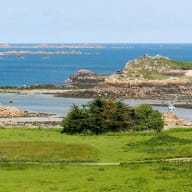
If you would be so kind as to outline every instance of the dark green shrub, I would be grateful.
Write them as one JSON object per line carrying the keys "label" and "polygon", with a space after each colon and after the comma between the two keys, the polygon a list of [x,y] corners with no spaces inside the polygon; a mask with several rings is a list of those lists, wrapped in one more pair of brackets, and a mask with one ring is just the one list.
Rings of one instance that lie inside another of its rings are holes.
{"label": "dark green shrub", "polygon": [[151,109],[153,107],[147,104],[143,104],[135,108],[135,117],[136,129],[140,131],[145,130],[157,130],[155,131],[160,132],[163,127],[164,127],[164,123],[161,117],[161,113],[159,111]]}
{"label": "dark green shrub", "polygon": [[118,102],[108,99],[104,99],[98,98],[89,103],[90,104],[85,105],[81,108],[75,105],[73,105],[71,110],[63,120],[62,123],[63,128],[62,132],[71,133],[69,134],[81,133],[89,135],[94,133],[95,134],[99,134],[111,131],[134,131],[153,130],[160,131],[163,127],[163,123],[160,112],[153,110],[151,106],[143,104],[135,108],[129,106],[122,102]]}
{"label": "dark green shrub", "polygon": [[78,106],[74,105],[73,105],[71,110],[67,115],[67,116],[63,118],[62,124],[63,128],[62,132],[65,132],[73,134],[76,133],[81,133],[88,129],[90,129],[90,126],[94,125],[92,120],[91,115],[89,112],[89,110],[85,108],[81,109]]}

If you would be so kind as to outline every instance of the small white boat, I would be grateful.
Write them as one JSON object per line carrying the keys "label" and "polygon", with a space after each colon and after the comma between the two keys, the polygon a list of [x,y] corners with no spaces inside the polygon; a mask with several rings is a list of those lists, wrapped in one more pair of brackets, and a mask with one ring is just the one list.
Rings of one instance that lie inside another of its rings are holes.
{"label": "small white boat", "polygon": [[168,107],[168,111],[171,112],[173,112],[175,109],[174,105],[172,104],[171,103]]}

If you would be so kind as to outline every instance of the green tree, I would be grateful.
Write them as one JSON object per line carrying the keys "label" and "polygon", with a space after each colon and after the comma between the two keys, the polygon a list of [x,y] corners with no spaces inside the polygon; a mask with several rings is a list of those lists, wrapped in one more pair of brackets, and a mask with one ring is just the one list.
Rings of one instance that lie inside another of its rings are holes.
{"label": "green tree", "polygon": [[136,129],[140,131],[145,130],[152,130],[161,131],[164,125],[164,123],[161,117],[161,113],[158,111],[152,109],[152,106],[151,106],[147,104],[143,104],[135,108],[135,112],[134,116],[135,116]]}
{"label": "green tree", "polygon": [[77,105],[73,105],[71,110],[67,115],[67,116],[63,118],[62,124],[63,128],[62,132],[65,132],[73,134],[76,133],[81,133],[88,129],[92,129],[89,127],[92,126],[93,122],[92,121],[91,123],[92,119],[90,116],[89,110],[85,108],[80,109]]}
{"label": "green tree", "polygon": [[153,110],[151,114],[150,114],[148,119],[149,119],[148,125],[149,129],[152,129],[157,131],[158,132],[159,132],[163,129],[164,125],[164,121],[162,120],[161,113],[159,111],[155,110]]}
{"label": "green tree", "polygon": [[135,124],[133,119],[134,115],[134,109],[131,107],[130,107],[124,103],[120,101],[118,102],[116,102],[116,111],[114,115],[113,121],[114,125],[113,130],[115,131],[121,129],[119,130],[126,131],[130,131],[134,128],[134,124]]}

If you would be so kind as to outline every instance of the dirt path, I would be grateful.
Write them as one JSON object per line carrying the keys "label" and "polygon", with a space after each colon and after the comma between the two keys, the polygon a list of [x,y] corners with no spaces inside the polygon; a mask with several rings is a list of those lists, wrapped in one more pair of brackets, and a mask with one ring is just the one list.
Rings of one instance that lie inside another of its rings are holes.
{"label": "dirt path", "polygon": [[179,162],[177,161],[182,162],[188,162],[192,161],[192,158],[190,157],[186,158],[176,158],[166,159],[163,161],[172,162]]}
{"label": "dirt path", "polygon": [[[7,162],[5,163],[12,164],[20,164],[37,165],[69,165],[86,166],[119,166],[124,163],[117,162],[105,163],[90,162],[80,163],[77,162],[77,163],[58,162],[53,163],[55,162]],[[137,161],[133,161],[127,162],[127,164],[136,163],[154,162],[162,161],[165,162],[190,162],[192,161],[192,157],[187,157],[189,158],[177,158],[165,159],[149,160]],[[0,162],[0,164],[4,163],[6,162]]]}

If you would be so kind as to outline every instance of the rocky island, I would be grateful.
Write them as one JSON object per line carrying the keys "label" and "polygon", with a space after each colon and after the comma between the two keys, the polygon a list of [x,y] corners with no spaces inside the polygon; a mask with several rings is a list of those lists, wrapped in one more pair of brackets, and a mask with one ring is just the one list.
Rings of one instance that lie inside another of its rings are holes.
{"label": "rocky island", "polygon": [[117,71],[116,73],[108,75],[98,75],[86,70],[82,70],[78,72],[68,79],[67,82],[69,82],[74,86],[74,90],[63,93],[58,94],[58,96],[83,97],[96,97],[100,96],[116,98],[150,98],[157,98],[162,99],[169,95],[175,95],[175,97],[190,100],[192,99],[192,62],[185,62],[175,61],[168,58],[157,55],[153,57],[145,55],[140,58],[126,63],[125,68],[121,71]]}

